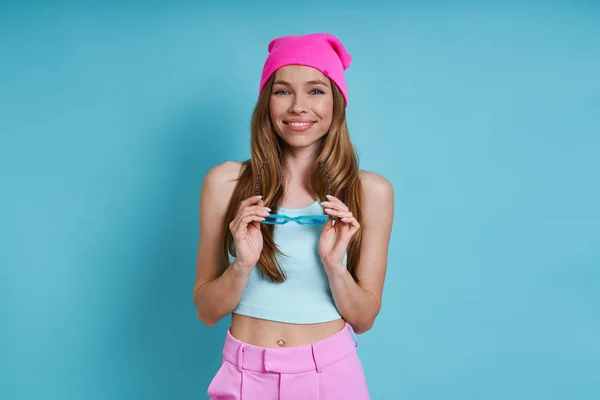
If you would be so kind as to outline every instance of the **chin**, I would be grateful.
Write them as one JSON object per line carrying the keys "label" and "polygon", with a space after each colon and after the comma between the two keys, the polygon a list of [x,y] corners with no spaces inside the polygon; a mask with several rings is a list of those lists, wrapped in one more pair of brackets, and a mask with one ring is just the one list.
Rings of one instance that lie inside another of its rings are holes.
{"label": "chin", "polygon": [[311,129],[305,132],[301,132],[290,130],[285,127],[277,134],[289,144],[296,143],[300,144],[301,143],[305,145],[315,142],[323,138],[328,132],[315,132]]}
{"label": "chin", "polygon": [[291,134],[287,133],[280,136],[287,145],[294,148],[301,148],[308,147],[315,144],[319,143],[325,134],[319,135],[303,135],[295,133]]}

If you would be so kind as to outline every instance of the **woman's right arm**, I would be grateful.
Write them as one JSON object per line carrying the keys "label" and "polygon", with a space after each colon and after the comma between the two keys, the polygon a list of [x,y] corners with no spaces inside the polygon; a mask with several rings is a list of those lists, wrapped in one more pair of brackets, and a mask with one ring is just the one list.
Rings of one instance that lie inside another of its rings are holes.
{"label": "woman's right arm", "polygon": [[228,315],[237,307],[245,288],[253,266],[243,265],[237,260],[225,269],[222,250],[225,232],[223,222],[229,200],[233,192],[241,165],[232,161],[217,165],[206,174],[203,182],[200,198],[200,230],[198,250],[196,260],[196,280],[193,292],[193,299],[197,309],[197,316],[205,324],[210,327],[214,326],[220,319]]}

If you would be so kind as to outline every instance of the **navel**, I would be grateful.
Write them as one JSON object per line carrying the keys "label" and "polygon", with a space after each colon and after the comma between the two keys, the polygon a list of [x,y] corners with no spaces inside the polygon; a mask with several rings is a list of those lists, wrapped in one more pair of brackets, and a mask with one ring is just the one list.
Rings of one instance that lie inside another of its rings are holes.
{"label": "navel", "polygon": [[284,340],[281,339],[277,341],[277,344],[281,347],[283,347],[285,344]]}

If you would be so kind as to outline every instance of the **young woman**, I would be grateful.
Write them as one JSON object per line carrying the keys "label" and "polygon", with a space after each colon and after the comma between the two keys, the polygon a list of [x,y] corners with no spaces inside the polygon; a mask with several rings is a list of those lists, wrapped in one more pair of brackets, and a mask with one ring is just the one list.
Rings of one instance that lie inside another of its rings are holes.
{"label": "young woman", "polygon": [[356,352],[358,342],[355,335],[370,330],[380,310],[393,216],[393,190],[388,180],[375,173],[359,170],[357,157],[350,139],[345,117],[348,95],[344,75],[351,62],[351,57],[337,38],[327,34],[277,37],[269,45],[251,125],[251,159],[243,163],[227,162],[213,167],[204,178],[200,203],[200,237],[197,258],[197,277],[193,295],[199,319],[210,327],[232,312],[232,323],[225,339],[222,364],[207,391],[211,399],[269,400],[274,399],[369,399],[369,394],[361,363]]}

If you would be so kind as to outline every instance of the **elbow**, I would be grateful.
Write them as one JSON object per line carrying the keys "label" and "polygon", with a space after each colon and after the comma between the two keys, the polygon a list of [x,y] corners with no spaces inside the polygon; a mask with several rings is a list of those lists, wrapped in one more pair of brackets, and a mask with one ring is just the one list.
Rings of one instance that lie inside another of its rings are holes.
{"label": "elbow", "polygon": [[208,313],[204,312],[199,304],[196,304],[197,310],[197,318],[205,325],[210,328],[214,327],[217,323],[219,319]]}
{"label": "elbow", "polygon": [[202,303],[198,297],[199,290],[201,287],[201,285],[194,288],[193,299],[196,309],[197,318],[205,325],[210,328],[214,327],[217,324],[218,320],[213,317],[203,309],[207,307],[202,307]]}
{"label": "elbow", "polygon": [[205,325],[210,328],[214,327],[217,323],[218,321],[207,317],[200,314],[200,312],[198,312],[197,315],[199,320]]}
{"label": "elbow", "polygon": [[381,303],[375,296],[368,292],[372,296],[374,304],[371,307],[360,312],[356,315],[354,321],[350,324],[356,334],[362,334],[366,332],[372,328],[377,317],[381,309]]}
{"label": "elbow", "polygon": [[348,321],[351,326],[356,334],[362,334],[370,330],[373,326],[379,312],[378,310],[370,314],[363,315],[358,317],[352,321]]}
{"label": "elbow", "polygon": [[369,320],[359,321],[355,322],[357,323],[351,324],[351,325],[353,329],[356,334],[362,334],[366,332],[372,328],[374,324],[374,319],[367,319]]}
{"label": "elbow", "polygon": [[362,317],[358,317],[348,322],[356,334],[362,334],[366,332],[372,328],[374,324],[376,316],[363,315]]}

